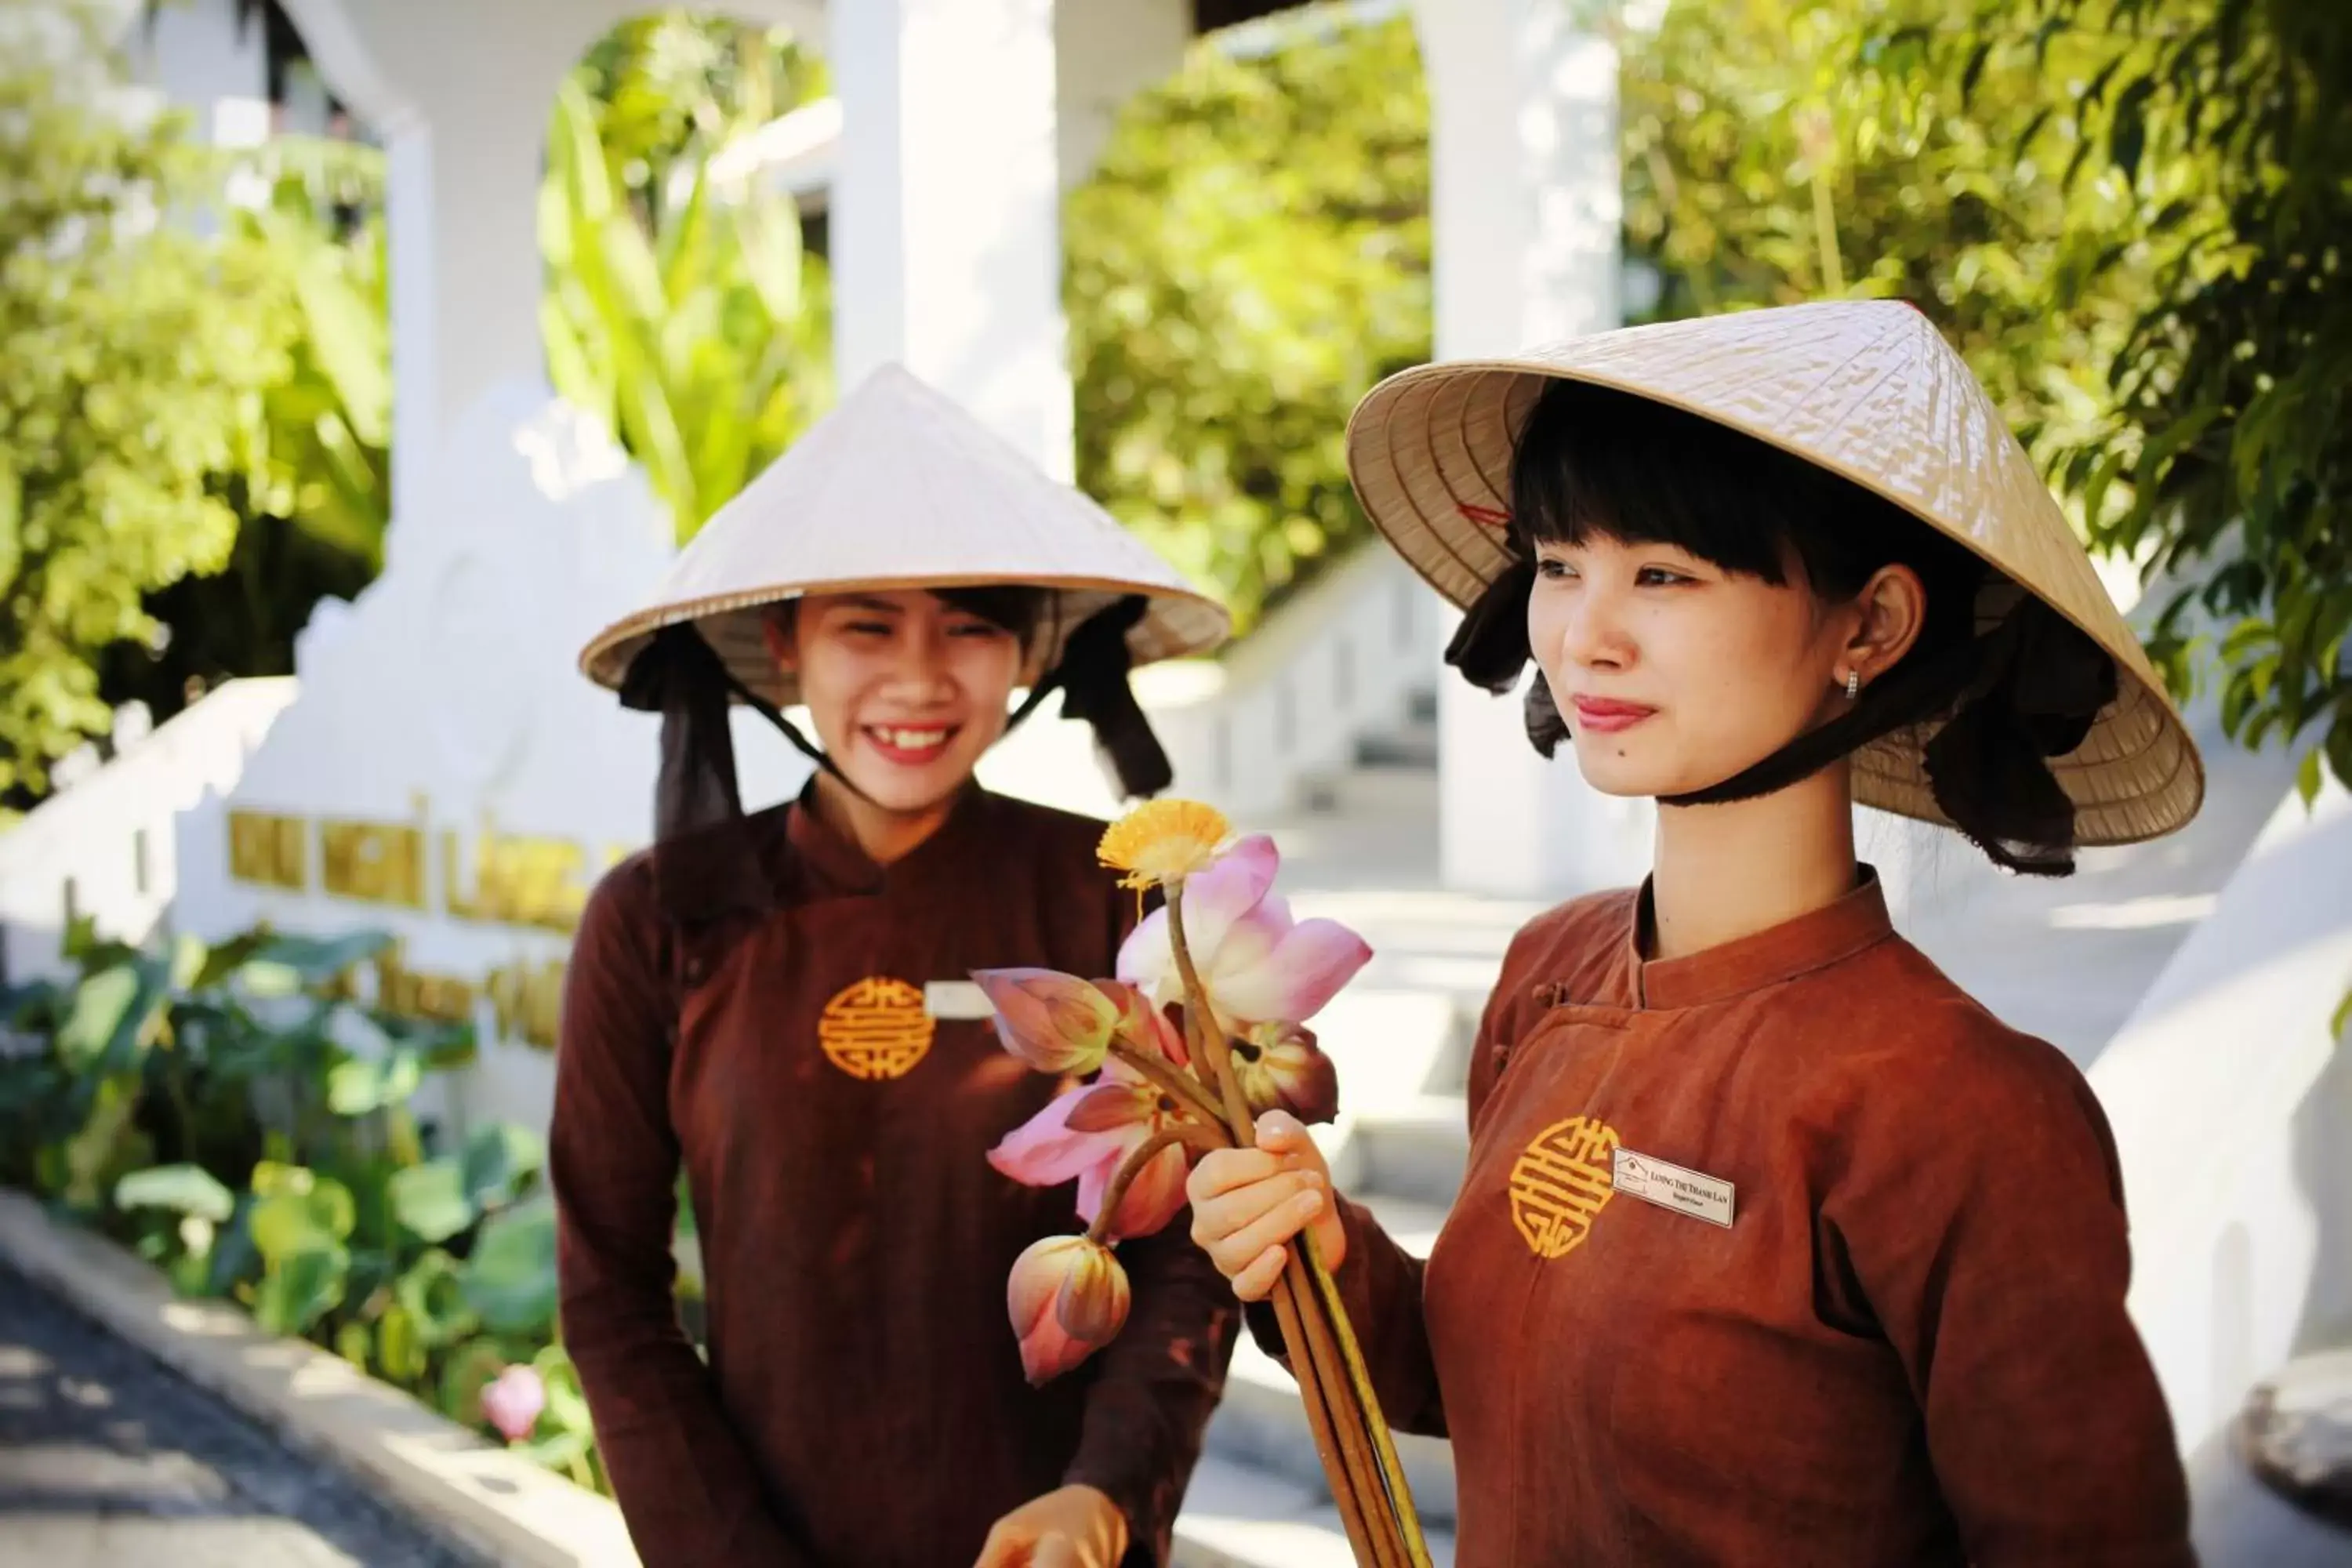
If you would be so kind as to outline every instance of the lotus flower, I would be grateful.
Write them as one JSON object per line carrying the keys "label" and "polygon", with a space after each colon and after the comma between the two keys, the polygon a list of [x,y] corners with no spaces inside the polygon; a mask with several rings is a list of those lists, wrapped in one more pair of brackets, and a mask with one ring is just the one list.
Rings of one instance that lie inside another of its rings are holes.
{"label": "lotus flower", "polygon": [[1097,981],[1095,987],[1118,1009],[1118,1020],[1113,1030],[1116,1037],[1139,1051],[1156,1054],[1181,1067],[1188,1064],[1188,1053],[1181,1032],[1163,1009],[1154,1005],[1150,997],[1139,989],[1118,981]]}
{"label": "lotus flower", "polygon": [[1231,825],[1222,813],[1202,802],[1169,798],[1151,801],[1137,807],[1106,828],[1097,850],[1101,864],[1129,873],[1119,880],[1122,886],[1138,889],[1181,882],[1213,864],[1218,846],[1231,834]]}
{"label": "lotus flower", "polygon": [[[992,1150],[988,1157],[995,1170],[1028,1185],[1045,1187],[1077,1180],[1077,1214],[1091,1224],[1098,1217],[1109,1184],[1123,1163],[1157,1131],[1180,1126],[1184,1117],[1173,1099],[1117,1058],[1111,1058],[1097,1083],[1059,1096]],[[1183,1206],[1188,1166],[1184,1146],[1173,1144],[1159,1152],[1134,1176],[1118,1210],[1105,1228],[1112,1238],[1149,1234],[1162,1228]]]}
{"label": "lotus flower", "polygon": [[509,1365],[481,1392],[480,1404],[483,1415],[509,1442],[520,1441],[530,1436],[546,1404],[546,1391],[538,1372],[527,1365]]}
{"label": "lotus flower", "polygon": [[[1186,878],[1182,893],[1184,929],[1191,954],[1220,1021],[1234,1030],[1258,1021],[1302,1021],[1317,1013],[1370,960],[1370,949],[1356,933],[1330,920],[1293,921],[1286,901],[1270,891],[1280,858],[1270,837],[1256,835],[1241,840],[1206,869]],[[1118,962],[1118,976],[1163,1005],[1182,996],[1164,908],[1145,918],[1123,945]]]}
{"label": "lotus flower", "polygon": [[1250,1110],[1258,1112],[1280,1107],[1309,1125],[1336,1119],[1339,1095],[1336,1067],[1319,1049],[1313,1033],[1294,1023],[1257,1024],[1233,1045],[1231,1061]]}
{"label": "lotus flower", "polygon": [[1033,1385],[1041,1384],[1076,1366],[1118,1334],[1128,1315],[1131,1293],[1125,1271],[1109,1248],[1078,1235],[1045,1237],[1024,1250],[1012,1268],[1007,1285],[1008,1312],[1018,1341],[1025,1375]]}
{"label": "lotus flower", "polygon": [[1040,968],[1004,968],[972,972],[972,977],[994,1008],[999,1037],[1010,1052],[1032,1068],[1047,1073],[1081,1075],[1095,1071],[1103,1061],[1122,1016],[1122,1005],[1095,985],[1068,974]]}

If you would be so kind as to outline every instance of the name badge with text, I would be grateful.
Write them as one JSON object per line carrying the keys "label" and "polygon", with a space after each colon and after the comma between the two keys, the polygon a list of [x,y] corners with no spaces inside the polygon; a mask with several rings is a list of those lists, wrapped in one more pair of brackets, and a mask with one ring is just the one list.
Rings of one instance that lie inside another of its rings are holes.
{"label": "name badge with text", "polygon": [[1653,1204],[1728,1228],[1734,1218],[1734,1186],[1730,1182],[1694,1171],[1619,1146],[1613,1152],[1613,1188]]}
{"label": "name badge with text", "polygon": [[992,1017],[993,1010],[982,988],[971,981],[931,981],[923,988],[926,1015],[935,1020],[955,1021],[983,1020]]}

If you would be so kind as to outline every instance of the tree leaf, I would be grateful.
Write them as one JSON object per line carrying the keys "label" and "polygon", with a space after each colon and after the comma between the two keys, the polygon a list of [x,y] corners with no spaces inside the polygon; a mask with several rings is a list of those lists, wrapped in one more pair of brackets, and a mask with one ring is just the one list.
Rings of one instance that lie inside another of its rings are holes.
{"label": "tree leaf", "polygon": [[487,1221],[467,1262],[463,1279],[464,1296],[490,1329],[504,1333],[544,1332],[553,1325],[557,1297],[554,1216],[550,1205],[538,1205],[502,1212]]}
{"label": "tree leaf", "polygon": [[341,1302],[348,1258],[340,1247],[305,1248],[268,1266],[256,1290],[253,1311],[257,1321],[268,1331],[289,1335],[303,1333]]}
{"label": "tree leaf", "polygon": [[131,955],[86,976],[77,988],[68,1015],[58,1033],[57,1045],[61,1059],[79,1072],[115,1072],[133,1068],[148,1043],[168,997],[169,961],[144,955]]}
{"label": "tree leaf", "polygon": [[473,1331],[479,1320],[465,1300],[459,1266],[448,1254],[436,1247],[428,1249],[394,1281],[394,1298],[421,1346],[438,1349]]}
{"label": "tree leaf", "polygon": [[520,1196],[526,1184],[541,1169],[545,1160],[545,1144],[540,1134],[518,1123],[499,1122],[480,1127],[469,1137],[464,1153],[464,1188],[469,1202],[487,1207],[501,1205]]}
{"label": "tree leaf", "polygon": [[201,1217],[217,1224],[226,1224],[235,1214],[236,1199],[225,1184],[199,1165],[183,1163],[152,1167],[123,1176],[116,1184],[113,1199],[117,1207],[127,1210],[156,1208]]}
{"label": "tree leaf", "polygon": [[480,1212],[467,1192],[464,1172],[456,1160],[441,1158],[398,1171],[388,1181],[393,1215],[402,1226],[428,1243],[444,1242],[460,1234],[475,1222]]}
{"label": "tree leaf", "polygon": [[340,1116],[362,1116],[390,1106],[405,1103],[422,1083],[422,1065],[414,1051],[394,1048],[381,1058],[346,1059],[330,1068],[326,1085],[329,1109]]}

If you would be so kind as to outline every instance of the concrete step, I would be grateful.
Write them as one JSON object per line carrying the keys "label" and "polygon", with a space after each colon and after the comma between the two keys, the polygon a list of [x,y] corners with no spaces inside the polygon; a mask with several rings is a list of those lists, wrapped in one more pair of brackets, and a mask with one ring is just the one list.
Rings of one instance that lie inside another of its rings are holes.
{"label": "concrete step", "polygon": [[[1171,1568],[1356,1568],[1337,1512],[1320,1484],[1311,1487],[1211,1456],[1196,1468],[1177,1527]],[[1423,1510],[1424,1533],[1437,1568],[1450,1568],[1454,1560],[1454,1537],[1444,1522],[1430,1520]]]}
{"label": "concrete step", "polygon": [[1428,1093],[1397,1105],[1369,1110],[1353,1123],[1345,1153],[1346,1169],[1338,1173],[1344,1190],[1404,1200],[1442,1213],[1458,1193],[1465,1172],[1468,1144],[1465,1101],[1460,1093]]}
{"label": "concrete step", "polygon": [[[1306,1489],[1318,1506],[1328,1509],[1328,1489],[1294,1379],[1246,1334],[1236,1346],[1223,1400],[1206,1434],[1206,1453],[1230,1468],[1246,1473],[1268,1484]],[[1454,1516],[1454,1478],[1450,1446],[1442,1439],[1399,1434],[1395,1441],[1418,1507],[1425,1520],[1451,1521]],[[1444,1220],[1444,1210],[1381,1195],[1364,1200],[1387,1232],[1408,1251],[1425,1258]]]}

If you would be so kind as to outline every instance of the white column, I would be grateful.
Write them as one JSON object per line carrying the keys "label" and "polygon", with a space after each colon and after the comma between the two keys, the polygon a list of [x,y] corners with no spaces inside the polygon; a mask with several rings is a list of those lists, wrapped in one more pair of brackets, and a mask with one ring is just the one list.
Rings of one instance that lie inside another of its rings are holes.
{"label": "white column", "polygon": [[845,390],[885,362],[897,361],[958,400],[1055,475],[1072,473],[1072,405],[1060,297],[1054,0],[835,0],[830,9],[830,60],[844,113],[841,161],[833,196],[832,244],[836,368]]}
{"label": "white column", "polygon": [[[1440,358],[1494,354],[1617,325],[1621,198],[1617,127],[1617,54],[1598,19],[1558,0],[1419,0],[1414,11],[1430,87],[1436,347]],[[1446,669],[1440,679],[1440,830],[1442,875],[1450,886],[1511,896],[1553,897],[1637,879],[1648,865],[1653,816],[1648,803],[1612,800],[1585,787],[1567,750],[1548,764],[1527,743],[1517,698],[1490,698]]]}

